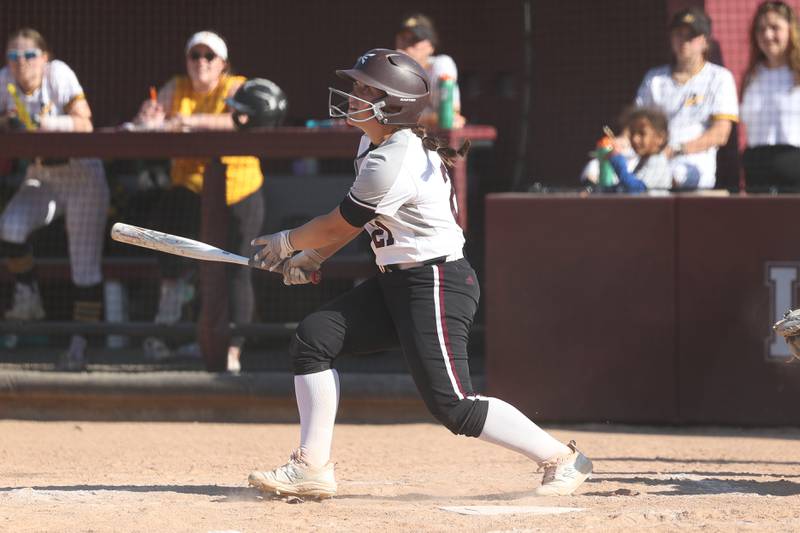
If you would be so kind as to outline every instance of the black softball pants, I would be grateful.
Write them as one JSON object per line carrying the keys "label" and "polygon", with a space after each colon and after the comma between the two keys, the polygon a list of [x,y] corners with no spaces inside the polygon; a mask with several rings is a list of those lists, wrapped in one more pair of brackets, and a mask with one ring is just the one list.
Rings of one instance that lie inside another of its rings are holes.
{"label": "black softball pants", "polygon": [[365,354],[400,347],[416,385],[432,415],[454,433],[477,437],[482,431],[489,404],[474,395],[470,379],[467,349],[468,337],[478,305],[480,293],[476,274],[465,258],[456,261],[379,274],[330,302],[304,319],[299,325],[291,346],[295,375],[310,374],[330,369],[335,358],[342,354]]}

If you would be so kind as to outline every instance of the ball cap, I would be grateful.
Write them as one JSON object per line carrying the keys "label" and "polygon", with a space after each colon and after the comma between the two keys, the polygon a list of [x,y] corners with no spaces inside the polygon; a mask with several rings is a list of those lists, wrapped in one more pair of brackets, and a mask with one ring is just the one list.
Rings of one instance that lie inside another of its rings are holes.
{"label": "ball cap", "polygon": [[429,19],[423,15],[418,14],[409,16],[403,20],[397,33],[409,33],[413,38],[414,43],[425,40],[429,40],[435,47],[438,43],[438,36]]}
{"label": "ball cap", "polygon": [[707,14],[701,9],[697,7],[691,7],[675,13],[669,26],[670,30],[684,26],[689,28],[695,38],[700,35],[704,35],[707,37],[711,37],[711,21]]}
{"label": "ball cap", "polygon": [[192,48],[198,45],[204,45],[211,49],[217,56],[224,60],[228,60],[228,53],[227,46],[222,38],[214,32],[208,31],[201,31],[194,34],[187,42],[185,49],[187,55]]}

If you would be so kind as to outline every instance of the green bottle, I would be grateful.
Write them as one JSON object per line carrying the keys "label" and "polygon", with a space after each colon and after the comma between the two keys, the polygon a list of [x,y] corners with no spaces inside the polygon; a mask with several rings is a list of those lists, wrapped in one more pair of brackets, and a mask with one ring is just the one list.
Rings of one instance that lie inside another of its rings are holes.
{"label": "green bottle", "polygon": [[442,75],[439,80],[438,126],[442,129],[451,129],[453,126],[454,112],[454,101],[455,79],[446,75]]}
{"label": "green bottle", "polygon": [[613,151],[613,146],[610,139],[607,137],[603,137],[597,144],[595,152],[599,165],[598,185],[602,188],[610,188],[614,186],[614,179],[616,175],[612,165],[608,159],[608,155]]}

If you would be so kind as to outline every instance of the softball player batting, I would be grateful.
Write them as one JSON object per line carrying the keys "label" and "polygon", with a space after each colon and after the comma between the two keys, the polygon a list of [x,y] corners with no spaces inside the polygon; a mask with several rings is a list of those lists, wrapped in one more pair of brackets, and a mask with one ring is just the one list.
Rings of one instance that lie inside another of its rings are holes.
{"label": "softball player batting", "polygon": [[[72,280],[74,284],[73,319],[81,321],[100,321],[102,308],[102,281],[101,258],[109,196],[109,192],[101,161],[93,159],[39,159],[29,164],[23,183],[0,216],[0,245],[15,279],[13,302],[4,317],[9,320],[34,320],[44,318],[45,314],[35,276],[32,250],[28,239],[33,231],[50,223],[56,216],[65,215]],[[51,131],[92,131],[91,112],[75,73],[63,62],[50,59],[50,51],[43,37],[34,29],[21,29],[11,35],[7,44],[7,64],[0,72],[0,114],[6,127],[38,128]],[[67,352],[59,359],[59,366],[67,371],[85,369],[86,338],[74,334]]]}
{"label": "softball player batting", "polygon": [[[515,408],[501,399],[476,396],[471,387],[466,343],[479,300],[478,277],[462,254],[464,235],[456,222],[457,204],[448,168],[467,151],[468,143],[457,152],[425,134],[417,121],[429,101],[430,83],[423,69],[410,56],[391,50],[374,48],[360,57],[352,69],[335,71],[338,76],[353,83],[351,93],[329,88],[330,113],[365,132],[356,158],[357,177],[347,196],[336,209],[297,228],[257,238],[252,243],[263,247],[253,256],[262,268],[282,269],[286,284],[308,283],[311,272],[364,229],[370,234],[380,273],[306,317],[298,327],[291,346],[301,427],[300,448],[292,453],[289,462],[273,470],[251,472],[248,483],[264,491],[320,497],[333,497],[337,489],[330,453],[339,395],[338,374],[331,364],[339,354],[367,353],[400,346],[428,410],[453,433],[476,437],[522,453],[544,468],[543,484],[535,490],[540,495],[570,495],[589,476],[593,464],[571,443],[566,445],[554,439]],[[288,259],[295,250],[304,251]]]}

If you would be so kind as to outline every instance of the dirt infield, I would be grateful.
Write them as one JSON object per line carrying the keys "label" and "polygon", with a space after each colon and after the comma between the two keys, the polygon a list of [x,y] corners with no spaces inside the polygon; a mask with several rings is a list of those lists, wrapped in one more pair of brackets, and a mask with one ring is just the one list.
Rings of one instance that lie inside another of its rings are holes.
{"label": "dirt infield", "polygon": [[[26,422],[0,420],[0,531],[185,531],[190,532],[323,531],[509,531],[685,529],[775,531],[800,530],[800,430],[670,429],[591,426],[558,429],[553,432],[563,440],[574,438],[595,463],[595,476],[572,497],[534,498],[530,491],[540,482],[533,463],[513,453],[473,439],[452,436],[445,429],[429,424],[379,425],[342,425],[336,428],[334,451],[341,494],[331,500],[291,504],[282,499],[266,499],[245,484],[250,469],[272,467],[284,460],[298,439],[298,426],[269,424]],[[463,515],[440,509],[448,506],[469,507],[486,506],[491,510],[548,510],[553,507],[581,509],[564,514]]]}

